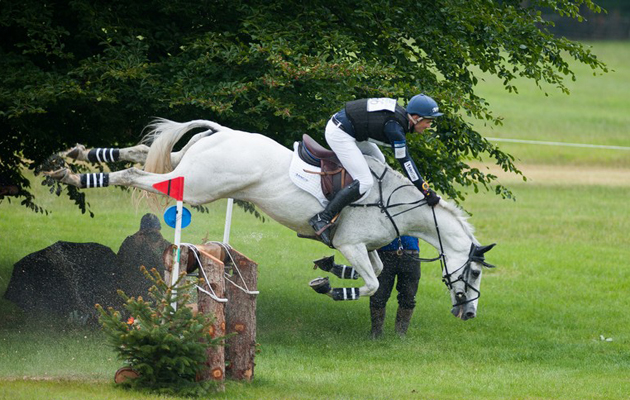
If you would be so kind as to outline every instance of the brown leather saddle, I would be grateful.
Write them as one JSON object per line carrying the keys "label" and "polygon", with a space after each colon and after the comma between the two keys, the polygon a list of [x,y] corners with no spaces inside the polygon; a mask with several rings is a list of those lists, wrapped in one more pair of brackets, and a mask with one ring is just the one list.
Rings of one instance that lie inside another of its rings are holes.
{"label": "brown leather saddle", "polygon": [[332,200],[336,193],[343,188],[353,182],[353,178],[345,169],[333,151],[326,148],[321,145],[308,135],[304,134],[298,148],[298,154],[301,159],[310,165],[316,166],[321,168],[321,172],[305,170],[303,172],[321,175],[321,186],[323,194],[328,200]]}

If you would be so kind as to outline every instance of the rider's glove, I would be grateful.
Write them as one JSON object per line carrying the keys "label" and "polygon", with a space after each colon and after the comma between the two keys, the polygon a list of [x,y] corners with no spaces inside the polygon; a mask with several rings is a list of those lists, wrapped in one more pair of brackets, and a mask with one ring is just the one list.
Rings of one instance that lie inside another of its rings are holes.
{"label": "rider's glove", "polygon": [[439,202],[440,198],[433,190],[429,189],[425,190],[427,191],[423,191],[426,200],[428,205],[432,207],[434,207]]}

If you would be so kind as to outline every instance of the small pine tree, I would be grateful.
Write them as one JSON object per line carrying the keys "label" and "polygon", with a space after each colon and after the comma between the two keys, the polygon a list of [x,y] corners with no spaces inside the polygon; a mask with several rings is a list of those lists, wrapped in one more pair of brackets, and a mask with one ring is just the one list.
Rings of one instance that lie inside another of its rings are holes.
{"label": "small pine tree", "polygon": [[219,345],[224,338],[213,338],[210,333],[214,317],[200,314],[195,315],[186,305],[191,297],[190,292],[196,283],[182,284],[184,274],[178,279],[176,292],[167,285],[154,268],[149,273],[144,266],[140,269],[154,285],[148,290],[152,301],[146,301],[141,297],[129,297],[119,289],[118,293],[125,301],[125,308],[129,317],[125,322],[122,313],[110,307],[106,310],[97,303],[96,307],[100,314],[99,320],[110,343],[120,359],[140,375],[137,379],[127,380],[126,384],[136,389],[146,389],[163,393],[183,395],[204,395],[211,389],[211,382],[197,382],[197,377],[205,370],[206,350],[210,347]]}

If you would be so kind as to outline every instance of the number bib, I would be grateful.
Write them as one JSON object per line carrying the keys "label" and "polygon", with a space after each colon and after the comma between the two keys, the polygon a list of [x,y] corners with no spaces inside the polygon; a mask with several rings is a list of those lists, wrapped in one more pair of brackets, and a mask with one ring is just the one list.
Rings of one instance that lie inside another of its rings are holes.
{"label": "number bib", "polygon": [[396,99],[386,98],[370,98],[367,102],[367,112],[373,112],[387,110],[385,111],[395,112],[397,103]]}

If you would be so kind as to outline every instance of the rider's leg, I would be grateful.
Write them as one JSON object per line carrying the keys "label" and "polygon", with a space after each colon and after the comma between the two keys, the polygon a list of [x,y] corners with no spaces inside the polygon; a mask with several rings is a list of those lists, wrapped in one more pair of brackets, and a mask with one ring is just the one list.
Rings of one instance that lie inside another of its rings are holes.
{"label": "rider's leg", "polygon": [[326,138],[327,142],[348,172],[356,180],[352,184],[341,190],[329,203],[324,211],[312,217],[309,222],[320,238],[327,245],[332,247],[330,235],[330,228],[332,225],[333,219],[344,207],[366,195],[373,185],[373,180],[367,163],[362,153],[358,147],[355,139],[329,121],[326,130]]}
{"label": "rider's leg", "polygon": [[329,202],[324,210],[311,218],[309,222],[317,234],[324,243],[330,247],[332,244],[330,234],[330,229],[334,221],[335,216],[339,214],[344,207],[357,200],[361,197],[359,190],[359,180],[355,180],[348,186],[347,186],[337,193],[333,199]]}
{"label": "rider's leg", "polygon": [[[366,196],[373,185],[374,181],[363,152],[361,148],[371,149],[371,146],[366,146],[365,142],[358,142],[351,136],[337,127],[330,121],[327,126],[325,135],[327,143],[337,156],[346,170],[352,177],[360,182],[360,193]],[[368,151],[372,154],[373,149]]]}

